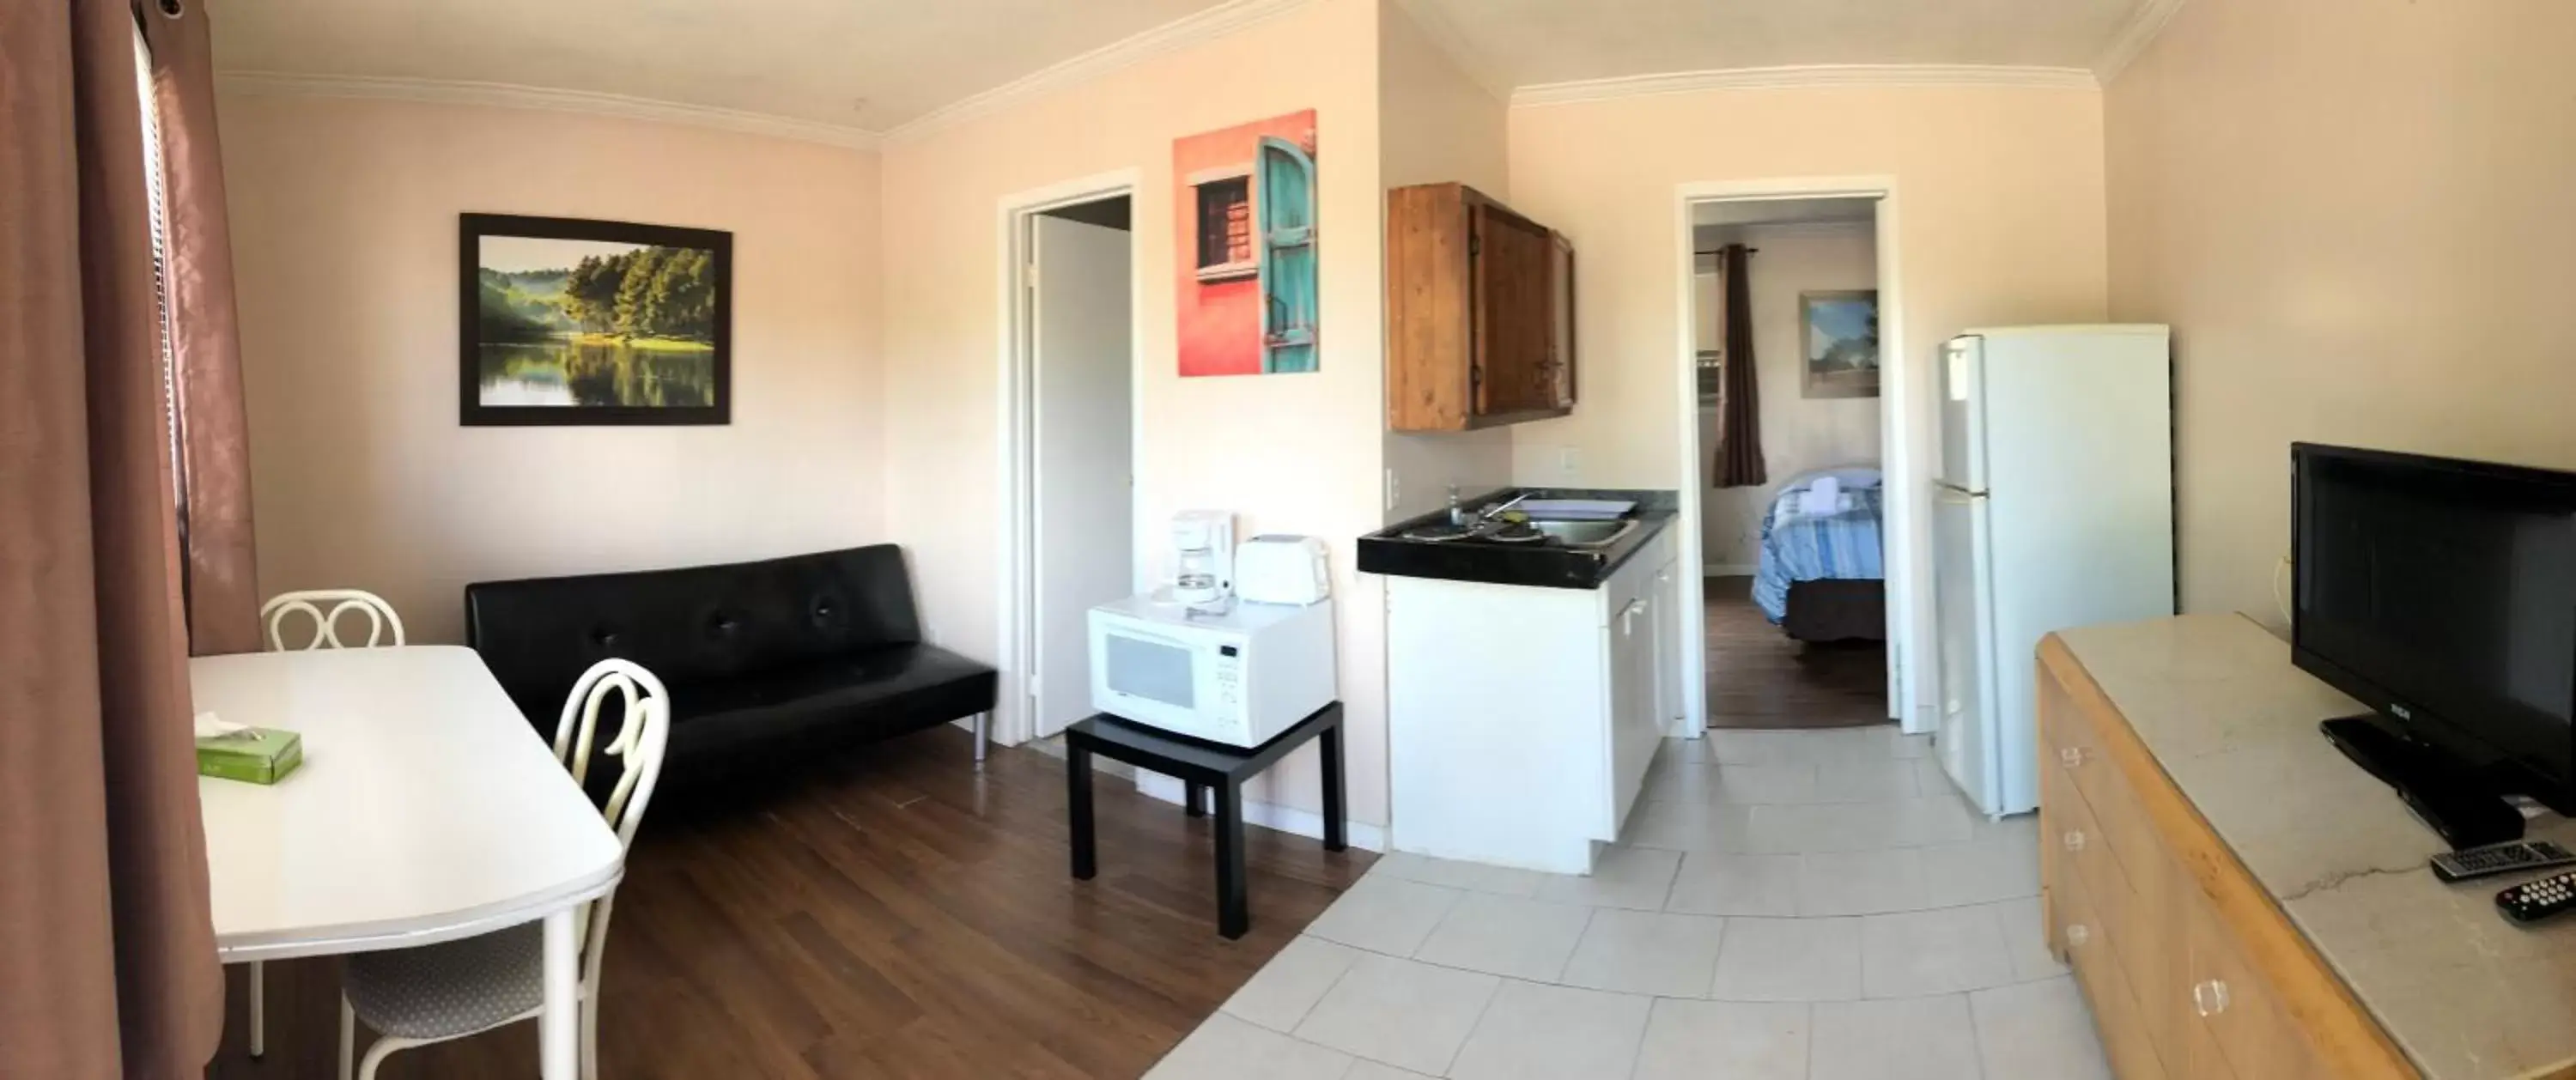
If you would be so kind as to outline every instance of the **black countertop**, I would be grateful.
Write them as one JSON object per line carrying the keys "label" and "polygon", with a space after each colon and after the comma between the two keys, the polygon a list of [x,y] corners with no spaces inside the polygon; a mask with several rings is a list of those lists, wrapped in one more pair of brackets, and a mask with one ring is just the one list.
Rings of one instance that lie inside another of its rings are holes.
{"label": "black countertop", "polygon": [[1405,539],[1405,530],[1447,520],[1446,508],[1397,523],[1358,540],[1357,567],[1366,573],[1526,586],[1587,590],[1597,588],[1677,517],[1677,493],[1664,490],[1581,489],[1534,487],[1502,489],[1461,502],[1472,511],[1521,495],[1536,499],[1617,499],[1638,503],[1628,516],[1641,522],[1638,527],[1605,548],[1576,548],[1553,540],[1513,543],[1468,539],[1434,541]]}

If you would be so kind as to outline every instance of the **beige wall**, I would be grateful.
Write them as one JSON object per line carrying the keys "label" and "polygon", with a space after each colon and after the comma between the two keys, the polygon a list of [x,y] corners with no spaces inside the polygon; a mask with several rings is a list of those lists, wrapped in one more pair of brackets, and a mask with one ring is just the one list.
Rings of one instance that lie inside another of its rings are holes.
{"label": "beige wall", "polygon": [[[1380,3],[1381,174],[1387,189],[1425,183],[1460,182],[1508,202],[1507,106],[1459,69],[1397,2]],[[1391,522],[1445,506],[1447,489],[1454,484],[1466,498],[1508,484],[1512,473],[1512,443],[1508,428],[1455,434],[1411,435],[1388,432],[1385,436],[1385,467],[1394,477],[1396,496],[1385,517]]]}
{"label": "beige wall", "polygon": [[[1233,509],[1240,531],[1318,535],[1330,547],[1340,627],[1340,693],[1348,711],[1350,811],[1359,822],[1385,822],[1384,623],[1378,581],[1355,574],[1353,538],[1380,525],[1383,447],[1377,12],[1375,0],[1318,0],[1220,39],[1152,58],[1104,77],[889,146],[885,154],[884,236],[894,260],[885,293],[889,529],[911,551],[927,622],[944,645],[980,658],[998,655],[999,475],[999,205],[1011,194],[1132,168],[1141,180],[1134,203],[1140,353],[1138,501],[1148,523],[1192,507]],[[1313,374],[1178,378],[1175,359],[1172,141],[1177,137],[1309,108],[1318,110],[1321,369]],[[1309,808],[1318,807],[1312,751],[1300,751],[1254,799]]]}
{"label": "beige wall", "polygon": [[[396,605],[415,641],[461,640],[461,586],[475,580],[737,560],[883,540],[883,416],[877,357],[877,162],[872,154],[796,142],[565,113],[388,102],[229,96],[220,103],[250,414],[260,582],[265,591],[341,586],[376,590]],[[460,428],[457,409],[457,216],[462,210],[587,217],[731,230],[734,234],[733,423],[724,427]]]}
{"label": "beige wall", "polygon": [[[1759,250],[1751,259],[1750,288],[1760,408],[1760,429],[1769,483],[1752,487],[1706,490],[1701,512],[1703,565],[1743,572],[1757,563],[1761,521],[1780,485],[1803,473],[1830,466],[1880,463],[1881,398],[1810,398],[1803,396],[1803,347],[1800,294],[1808,291],[1874,289],[1878,283],[1873,226],[1864,222],[1740,227],[1732,233]],[[1713,454],[1719,427],[1715,407],[1701,408],[1699,442]]]}
{"label": "beige wall", "polygon": [[2192,611],[2241,609],[2280,626],[2270,580],[2289,540],[2287,444],[2308,440],[2576,468],[2576,316],[2571,316],[2568,252],[2576,249],[2576,68],[2566,62],[2576,35],[2576,6],[2555,0],[2412,3],[2395,0],[2230,0],[2186,5],[2146,53],[2109,86],[2107,104],[2112,316],[2174,324],[2177,354],[2179,543],[2184,603]]}
{"label": "beige wall", "polygon": [[1511,174],[1515,207],[1570,235],[1577,250],[1581,316],[1578,320],[1579,404],[1573,416],[1515,427],[1516,479],[1555,482],[1559,446],[1580,449],[1579,483],[1670,488],[1682,483],[1677,409],[1681,283],[1676,188],[1680,183],[1887,175],[1898,182],[1901,220],[1894,242],[1905,290],[1905,340],[1888,345],[1926,358],[1948,334],[1975,324],[2099,320],[2105,305],[2100,96],[2090,90],[1958,87],[1716,91],[1513,109],[1511,116]]}
{"label": "beige wall", "polygon": [[[1683,242],[1677,204],[1679,184],[1833,177],[1892,177],[1898,200],[1896,228],[1876,240],[1901,277],[1903,327],[1882,346],[1913,358],[1910,391],[1929,399],[1934,350],[1949,334],[1976,325],[2100,320],[2106,307],[2101,96],[2095,90],[2015,87],[1845,87],[1789,90],[1720,90],[1513,109],[1509,120],[1514,205],[1572,237],[1578,265],[1578,406],[1571,417],[1514,427],[1515,481],[1652,489],[1704,482],[1682,460]],[[1934,440],[1926,424],[1910,431],[1908,451],[1928,461]],[[1891,521],[1925,509],[1925,492],[1899,493],[1910,502],[1891,508]],[[1931,679],[1917,678],[1912,712],[1927,716]],[[1905,570],[1926,581],[1928,553],[1918,550]],[[1928,632],[1928,610],[1914,610],[1916,634]],[[1567,449],[1578,452],[1575,470],[1560,468]]]}

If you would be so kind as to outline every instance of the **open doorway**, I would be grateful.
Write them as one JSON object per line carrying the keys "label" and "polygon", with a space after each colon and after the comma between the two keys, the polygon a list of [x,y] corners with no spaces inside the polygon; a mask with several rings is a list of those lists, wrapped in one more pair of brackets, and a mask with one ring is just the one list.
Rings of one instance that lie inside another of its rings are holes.
{"label": "open doorway", "polygon": [[997,731],[1006,743],[1048,737],[1089,713],[1088,609],[1138,591],[1134,476],[1137,439],[1131,182],[1006,205],[1008,302],[1011,308],[1008,374],[1008,589],[1004,590],[1004,689]]}
{"label": "open doorway", "polygon": [[1876,725],[1895,717],[1898,676],[1888,639],[1903,636],[1889,577],[1903,573],[1889,554],[1890,455],[1894,387],[1882,366],[1880,194],[1711,199],[1689,206],[1691,324],[1695,419],[1696,522],[1701,551],[1706,711],[1708,727],[1772,729]]}

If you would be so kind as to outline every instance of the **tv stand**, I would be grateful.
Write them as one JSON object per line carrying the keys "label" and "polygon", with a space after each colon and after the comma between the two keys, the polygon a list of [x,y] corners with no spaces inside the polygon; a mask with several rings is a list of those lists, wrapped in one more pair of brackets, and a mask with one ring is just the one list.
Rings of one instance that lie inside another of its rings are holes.
{"label": "tv stand", "polygon": [[2348,759],[2393,788],[2415,816],[2457,850],[2520,839],[2524,833],[2525,819],[2510,803],[2476,780],[2473,773],[2439,748],[2398,735],[2375,716],[2365,715],[2321,721],[2320,730]]}

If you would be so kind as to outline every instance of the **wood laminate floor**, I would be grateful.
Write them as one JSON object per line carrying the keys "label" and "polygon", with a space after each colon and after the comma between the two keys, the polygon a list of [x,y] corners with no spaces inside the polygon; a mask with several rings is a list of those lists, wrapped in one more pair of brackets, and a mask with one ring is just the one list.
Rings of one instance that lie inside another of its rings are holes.
{"label": "wood laminate floor", "polygon": [[[943,727],[821,764],[804,783],[721,813],[650,811],[616,900],[604,968],[602,1078],[783,1078],[1137,1078],[1370,867],[1368,852],[1324,853],[1318,841],[1252,827],[1248,840],[1253,930],[1235,943],[1215,933],[1211,822],[1135,793],[1127,781],[1101,774],[1095,787],[1102,870],[1092,883],[1068,877],[1063,762],[1033,751],[995,748],[983,773],[973,771],[966,733]],[[246,1055],[244,968],[229,969],[226,1041],[208,1075],[216,1080],[328,1080],[336,1076],[337,960],[319,959],[268,964],[268,1057],[253,1063]],[[477,1037],[395,1054],[380,1075],[387,1079],[537,1077],[535,1025],[521,1022]]]}
{"label": "wood laminate floor", "polygon": [[1791,639],[1767,619],[1751,599],[1752,578],[1744,577],[1706,578],[1707,666],[1709,727],[1739,729],[1828,728],[1887,723],[1889,718],[1885,687],[1887,660],[1883,642],[1808,644]]}

